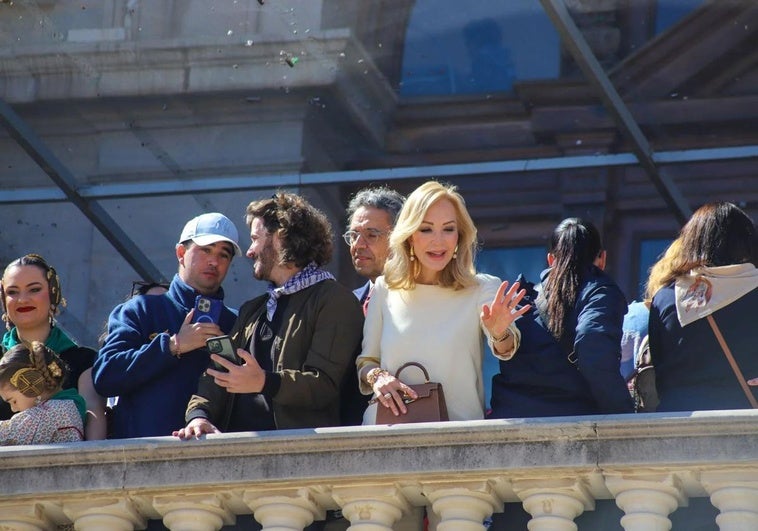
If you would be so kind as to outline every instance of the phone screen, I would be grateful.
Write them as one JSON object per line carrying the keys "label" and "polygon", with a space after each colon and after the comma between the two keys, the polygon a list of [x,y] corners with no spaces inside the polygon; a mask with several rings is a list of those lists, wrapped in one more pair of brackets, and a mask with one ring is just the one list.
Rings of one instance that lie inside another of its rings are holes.
{"label": "phone screen", "polygon": [[[206,344],[210,353],[221,356],[235,364],[239,365],[240,361],[236,354],[232,341],[228,335],[207,338]],[[217,370],[223,371],[227,371],[227,369],[221,365],[214,362],[214,365]]]}

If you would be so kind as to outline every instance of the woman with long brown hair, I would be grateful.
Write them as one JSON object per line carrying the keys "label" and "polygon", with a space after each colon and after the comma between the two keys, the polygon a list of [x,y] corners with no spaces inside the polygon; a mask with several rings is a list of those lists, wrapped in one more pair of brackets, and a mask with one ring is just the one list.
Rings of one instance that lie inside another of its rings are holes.
{"label": "woman with long brown hair", "polygon": [[[733,203],[715,202],[704,205],[695,212],[679,233],[677,252],[666,263],[665,270],[658,273],[662,287],[656,291],[652,301],[649,325],[649,340],[651,356],[656,372],[656,381],[660,402],[657,411],[681,411],[749,408],[752,390],[742,384],[758,385],[758,348],[754,338],[755,316],[758,312],[758,232],[751,218]],[[713,317],[746,381],[739,382],[708,321],[708,316]]]}

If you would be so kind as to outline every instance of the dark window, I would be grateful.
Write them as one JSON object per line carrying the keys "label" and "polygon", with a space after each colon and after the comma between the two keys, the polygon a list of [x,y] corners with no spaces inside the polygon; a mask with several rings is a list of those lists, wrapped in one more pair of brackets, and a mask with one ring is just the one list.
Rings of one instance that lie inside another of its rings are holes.
{"label": "dark window", "polygon": [[661,0],[658,2],[656,22],[656,34],[660,34],[676,23],[688,14],[704,3],[704,0]]}
{"label": "dark window", "polygon": [[638,292],[640,299],[643,297],[650,267],[659,259],[671,242],[671,239],[648,239],[640,241],[638,279],[639,277]]}
{"label": "dark window", "polygon": [[560,44],[558,35],[540,4],[531,0],[510,0],[506,2],[474,1],[463,4],[455,0],[419,0],[414,7],[408,26],[404,51],[400,95],[406,96],[468,94],[511,91],[514,80],[558,78],[560,64]]}

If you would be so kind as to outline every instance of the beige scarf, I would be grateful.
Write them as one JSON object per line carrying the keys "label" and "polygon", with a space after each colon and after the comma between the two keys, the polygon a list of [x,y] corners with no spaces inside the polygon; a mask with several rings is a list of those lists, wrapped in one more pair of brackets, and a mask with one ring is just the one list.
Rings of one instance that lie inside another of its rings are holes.
{"label": "beige scarf", "polygon": [[702,267],[694,269],[688,274],[677,279],[675,283],[675,294],[677,317],[682,327],[707,316],[727,306],[758,287],[758,270],[750,263],[715,267]]}

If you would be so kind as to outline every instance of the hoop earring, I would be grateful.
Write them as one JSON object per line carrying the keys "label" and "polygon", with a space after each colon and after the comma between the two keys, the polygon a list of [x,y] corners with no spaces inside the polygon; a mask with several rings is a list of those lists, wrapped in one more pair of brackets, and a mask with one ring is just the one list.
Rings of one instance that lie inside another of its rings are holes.
{"label": "hoop earring", "polygon": [[456,245],[452,258],[455,259],[453,260],[457,259],[458,246]]}
{"label": "hoop earring", "polygon": [[410,256],[409,258],[411,262],[414,262],[416,258],[415,259],[415,255],[414,250],[412,246],[410,246]]}

